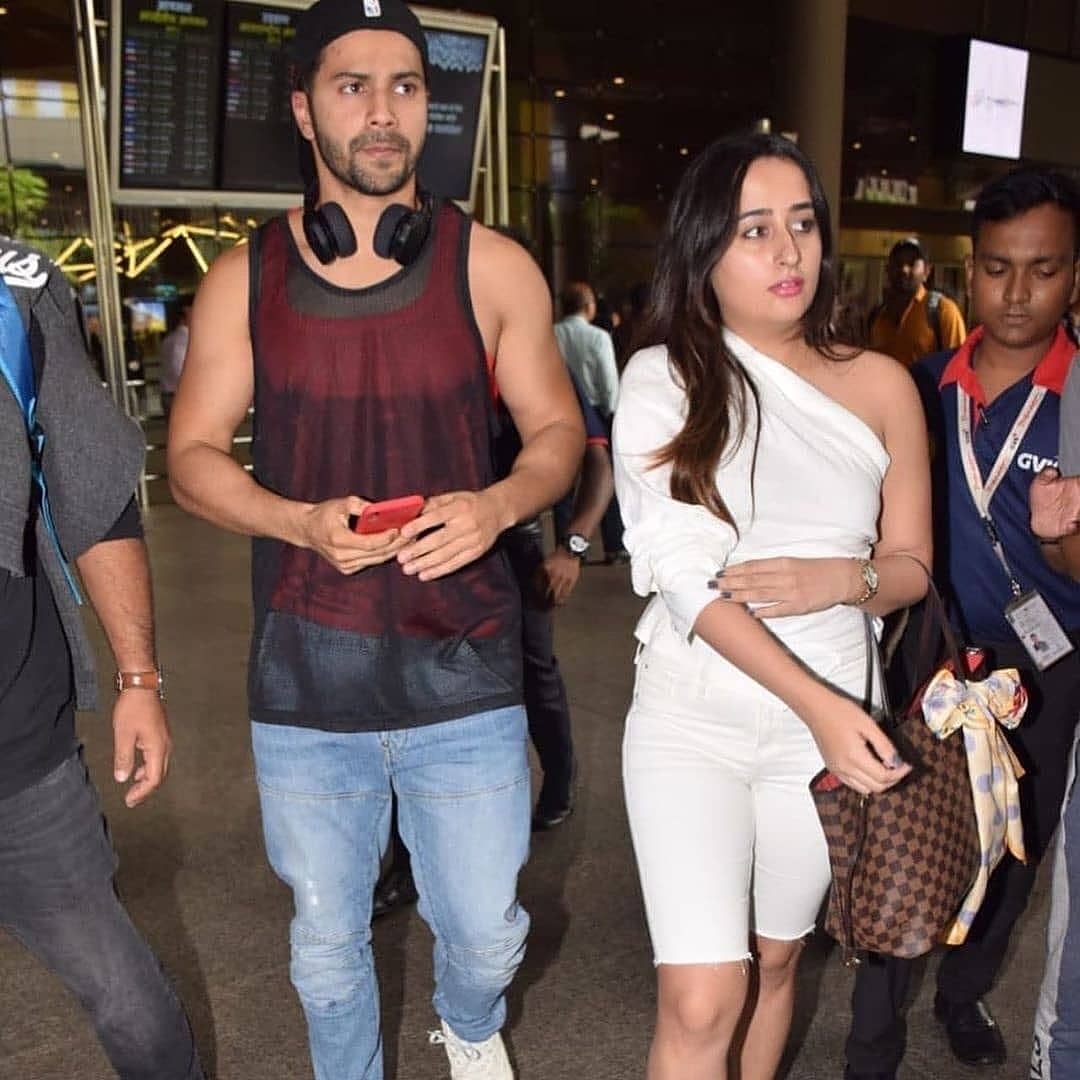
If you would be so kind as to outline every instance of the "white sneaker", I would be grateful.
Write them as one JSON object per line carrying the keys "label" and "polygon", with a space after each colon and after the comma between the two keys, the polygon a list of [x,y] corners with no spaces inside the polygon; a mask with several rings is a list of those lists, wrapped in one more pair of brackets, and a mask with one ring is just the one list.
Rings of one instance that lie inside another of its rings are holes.
{"label": "white sneaker", "polygon": [[443,1019],[440,1031],[429,1032],[429,1043],[444,1046],[450,1063],[451,1080],[514,1080],[514,1076],[501,1035],[497,1032],[482,1043],[470,1043],[457,1036]]}

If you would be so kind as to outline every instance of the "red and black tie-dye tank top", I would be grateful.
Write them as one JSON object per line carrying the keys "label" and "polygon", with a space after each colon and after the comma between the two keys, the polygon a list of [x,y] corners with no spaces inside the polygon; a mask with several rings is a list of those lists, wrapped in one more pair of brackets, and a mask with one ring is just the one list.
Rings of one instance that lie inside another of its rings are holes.
{"label": "red and black tie-dye tank top", "polygon": [[[380,284],[357,291],[328,284],[303,262],[284,216],[260,228],[251,248],[251,323],[255,378],[253,466],[257,482],[284,497],[312,503],[353,493],[370,500],[483,488],[494,482],[490,435],[492,406],[484,346],[472,311],[467,271],[470,220],[448,203],[437,209],[429,237],[415,263]],[[253,545],[254,632],[249,673],[250,713],[254,720],[344,731],[388,730],[445,721],[521,702],[520,593],[500,547],[448,577],[427,583],[404,575],[396,560],[346,577],[316,554],[278,541],[257,538]]]}

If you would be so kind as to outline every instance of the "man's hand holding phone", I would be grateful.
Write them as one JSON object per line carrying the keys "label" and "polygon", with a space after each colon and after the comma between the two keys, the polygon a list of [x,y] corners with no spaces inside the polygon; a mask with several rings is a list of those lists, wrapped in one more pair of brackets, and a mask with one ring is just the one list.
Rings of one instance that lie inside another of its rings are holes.
{"label": "man's hand holding phone", "polygon": [[300,546],[313,550],[343,574],[351,575],[369,567],[387,562],[395,557],[409,541],[401,536],[400,527],[394,527],[388,520],[379,532],[358,533],[350,524],[354,518],[358,526],[367,510],[369,522],[372,518],[370,508],[379,507],[354,495],[330,500],[304,507],[300,513],[299,528]]}
{"label": "man's hand holding phone", "polygon": [[474,561],[490,549],[501,532],[514,522],[506,520],[507,510],[492,488],[481,491],[460,491],[434,496],[427,500],[422,514],[403,528],[402,535],[409,544],[396,555],[406,574],[418,576],[421,581],[430,581],[447,575]]}

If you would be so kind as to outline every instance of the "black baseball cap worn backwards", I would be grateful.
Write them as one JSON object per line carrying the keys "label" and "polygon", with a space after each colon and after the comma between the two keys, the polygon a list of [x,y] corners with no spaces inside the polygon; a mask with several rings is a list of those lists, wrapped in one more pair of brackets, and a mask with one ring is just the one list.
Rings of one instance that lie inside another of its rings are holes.
{"label": "black baseball cap worn backwards", "polygon": [[302,71],[315,63],[324,48],[339,37],[358,30],[381,30],[399,33],[411,41],[420,52],[425,78],[428,72],[428,54],[426,38],[419,20],[403,0],[319,0],[298,17],[296,24],[296,34],[290,49],[290,57],[297,70]]}

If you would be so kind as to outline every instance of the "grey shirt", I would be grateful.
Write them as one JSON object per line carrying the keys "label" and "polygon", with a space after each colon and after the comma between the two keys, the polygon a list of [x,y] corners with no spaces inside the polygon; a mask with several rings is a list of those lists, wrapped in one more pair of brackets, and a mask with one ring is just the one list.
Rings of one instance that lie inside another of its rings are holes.
{"label": "grey shirt", "polygon": [[1060,406],[1059,462],[1060,471],[1063,476],[1080,476],[1080,355],[1073,361],[1062,396]]}

